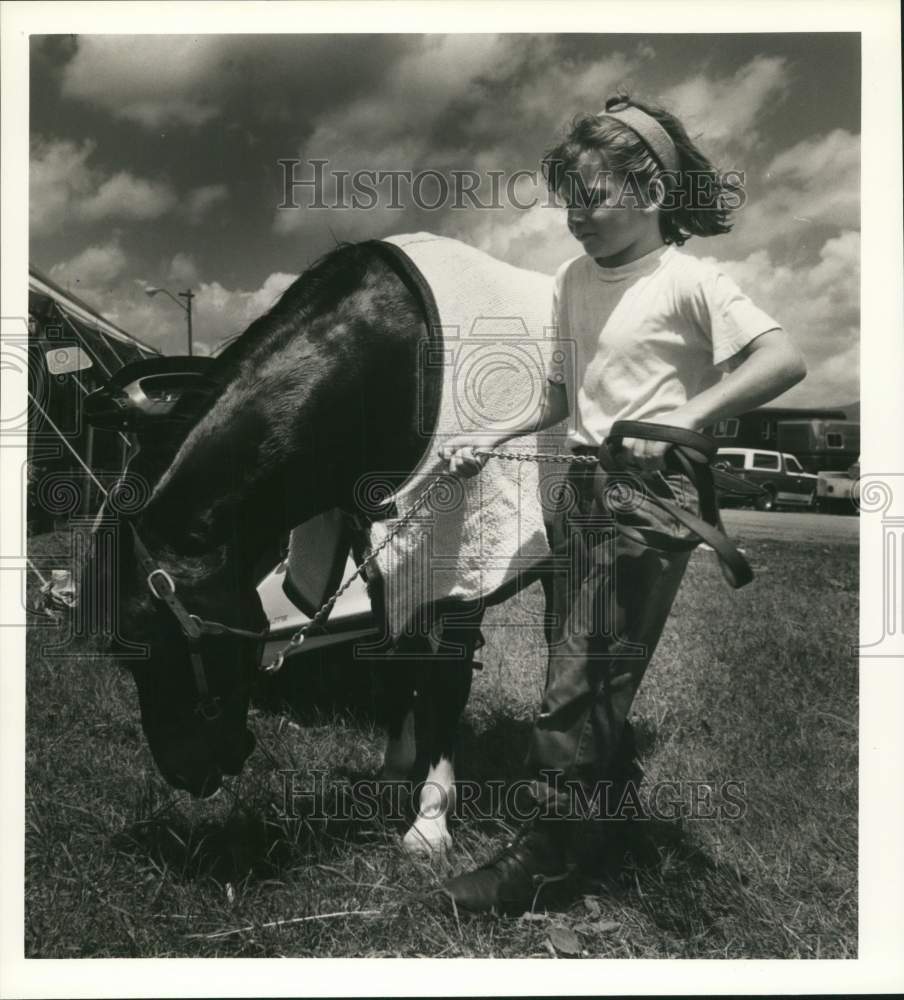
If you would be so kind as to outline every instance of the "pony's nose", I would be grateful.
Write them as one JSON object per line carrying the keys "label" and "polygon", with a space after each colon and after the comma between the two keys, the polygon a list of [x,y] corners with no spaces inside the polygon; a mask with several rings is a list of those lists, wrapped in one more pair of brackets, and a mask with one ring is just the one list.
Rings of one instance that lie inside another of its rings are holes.
{"label": "pony's nose", "polygon": [[169,784],[174,787],[186,790],[195,798],[208,798],[216,793],[222,785],[222,774],[217,770],[207,771],[207,772],[188,775],[178,772],[172,775],[164,775]]}

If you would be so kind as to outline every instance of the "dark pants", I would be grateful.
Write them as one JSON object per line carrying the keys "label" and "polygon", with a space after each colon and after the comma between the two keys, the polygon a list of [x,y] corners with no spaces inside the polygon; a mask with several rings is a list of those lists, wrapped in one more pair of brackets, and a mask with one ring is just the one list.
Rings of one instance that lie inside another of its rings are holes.
{"label": "dark pants", "polygon": [[620,759],[627,715],[659,639],[697,538],[649,498],[654,493],[697,514],[697,494],[686,477],[646,473],[607,473],[598,467],[571,466],[550,529],[554,558],[547,680],[541,710],[533,729],[527,763],[540,776],[536,789],[537,801],[561,808],[568,800],[558,780],[588,785],[615,779],[616,762]]}

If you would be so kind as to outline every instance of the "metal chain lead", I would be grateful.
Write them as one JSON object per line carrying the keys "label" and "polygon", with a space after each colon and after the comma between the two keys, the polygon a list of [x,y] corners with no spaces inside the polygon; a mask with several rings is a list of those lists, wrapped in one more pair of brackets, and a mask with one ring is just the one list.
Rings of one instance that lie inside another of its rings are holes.
{"label": "metal chain lead", "polygon": [[294,633],[272,662],[261,668],[266,673],[275,673],[281,668],[289,651],[302,643],[307,633],[325,620],[340,597],[345,593],[362,571],[370,567],[378,556],[421,509],[442,480],[442,476],[436,476],[418,495],[411,508],[388,533],[384,539],[369,553],[331,596],[318,610],[312,618]]}
{"label": "metal chain lead", "polygon": [[[342,584],[318,610],[312,618],[295,632],[272,661],[260,669],[265,673],[274,673],[281,669],[289,652],[303,642],[307,633],[325,620],[340,597],[345,593],[362,571],[368,569],[382,552],[421,510],[433,492],[443,480],[443,475],[434,478],[418,495],[408,512],[403,516],[376,547],[364,557]],[[568,464],[596,464],[597,458],[593,456],[539,454],[528,452],[500,451],[493,449],[475,449],[475,454],[504,460],[535,463],[548,462]]]}
{"label": "metal chain lead", "polygon": [[598,460],[596,456],[588,455],[539,454],[528,452],[498,451],[491,449],[474,449],[474,454],[498,458],[505,460],[525,462],[534,462],[539,463],[546,462],[568,464],[582,464],[595,465]]}

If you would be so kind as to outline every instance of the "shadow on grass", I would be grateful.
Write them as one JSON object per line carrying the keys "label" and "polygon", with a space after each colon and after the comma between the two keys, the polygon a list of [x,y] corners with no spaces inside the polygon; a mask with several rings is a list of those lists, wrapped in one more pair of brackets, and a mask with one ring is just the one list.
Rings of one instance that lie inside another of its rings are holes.
{"label": "shadow on grass", "polygon": [[364,721],[379,721],[383,673],[388,669],[385,661],[356,660],[347,650],[327,649],[310,653],[288,664],[275,674],[263,674],[259,678],[253,701],[255,708],[274,714],[292,714],[300,723],[320,722],[325,716],[343,715]]}
{"label": "shadow on grass", "polygon": [[[575,870],[569,881],[545,888],[539,908],[565,912],[581,894],[599,895],[632,909],[641,908],[660,929],[682,936],[702,933],[715,926],[725,913],[744,909],[747,878],[731,866],[718,862],[704,849],[692,829],[683,820],[668,821],[645,813],[640,816],[576,824],[573,845]],[[489,782],[503,782],[508,789],[530,778],[524,759],[532,726],[531,721],[497,714],[484,726],[463,725],[460,777],[486,788]],[[500,795],[482,796],[452,830],[460,841],[476,832],[492,838],[497,850],[509,837],[499,838],[500,829],[517,830],[518,821],[511,818],[512,810],[500,809]],[[616,771],[624,781],[642,782],[642,773],[634,763],[635,756],[642,758],[656,744],[655,726],[641,719],[630,731],[634,749],[621,760]]]}
{"label": "shadow on grass", "polygon": [[364,819],[360,804],[350,801],[350,793],[344,785],[338,785],[295,806],[290,815],[277,816],[278,803],[274,800],[260,802],[258,808],[246,805],[228,816],[195,822],[174,808],[132,823],[111,839],[115,849],[132,857],[146,857],[179,881],[194,882],[212,879],[220,883],[274,879],[295,868],[336,857],[353,847],[385,841],[390,834],[378,808],[370,810],[372,815]]}
{"label": "shadow on grass", "polygon": [[[576,871],[568,882],[544,891],[542,906],[552,910],[567,910],[579,894],[600,894],[631,909],[641,908],[660,929],[685,937],[710,931],[724,915],[743,907],[746,879],[735,869],[710,858],[686,823],[645,817],[587,825],[576,841]],[[341,818],[344,807],[336,796],[354,797],[356,793],[341,784],[332,786],[312,810],[336,817],[326,821],[271,822],[251,815],[206,832],[207,846],[200,852],[193,871],[226,880],[246,876],[271,878],[283,868],[339,852],[354,843],[364,845],[369,838],[399,836],[415,817],[408,792],[426,774],[422,761],[403,793],[370,822]],[[500,847],[519,823],[505,803],[506,790],[518,785],[526,795],[525,783],[531,776],[524,762],[532,726],[531,720],[496,711],[484,718],[462,720],[456,777],[480,789],[479,797],[463,808],[459,800],[452,833],[462,847],[473,837]],[[340,715],[368,723],[380,722],[381,663],[355,660],[330,651],[325,655],[310,654],[305,661],[264,681],[254,703],[265,712],[290,713],[301,722],[322,725],[325,718]],[[632,758],[654,754],[657,741],[656,727],[643,717],[631,727]],[[333,775],[350,784],[374,782],[374,774],[344,770]],[[190,852],[184,848],[167,862],[178,871]],[[628,760],[621,761],[621,776],[641,779]],[[172,843],[166,829],[158,830],[158,847]],[[493,782],[503,790],[490,793]],[[194,845],[202,833],[194,830]]]}
{"label": "shadow on grass", "polygon": [[[588,920],[581,899],[594,900],[609,919],[625,926],[635,921],[638,910],[661,931],[669,935],[679,950],[684,943],[692,954],[691,942],[704,939],[718,949],[723,922],[750,914],[750,899],[745,889],[747,879],[730,866],[717,862],[701,849],[680,823],[648,819],[610,825],[604,834],[592,830],[575,849],[573,871],[565,881],[549,884],[538,893],[533,910],[568,917],[576,917]],[[432,906],[442,910],[446,901],[436,898]]]}

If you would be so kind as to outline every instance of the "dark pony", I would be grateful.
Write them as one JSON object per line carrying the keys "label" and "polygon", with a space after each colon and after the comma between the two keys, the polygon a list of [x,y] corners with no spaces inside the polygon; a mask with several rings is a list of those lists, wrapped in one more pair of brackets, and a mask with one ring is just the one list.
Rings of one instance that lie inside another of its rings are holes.
{"label": "dark pony", "polygon": [[[81,580],[82,603],[97,610],[104,594],[116,597],[104,627],[136,682],[144,732],[159,769],[168,782],[202,796],[217,790],[224,773],[237,774],[254,744],[247,727],[248,704],[263,645],[250,636],[265,631],[267,624],[255,586],[275,562],[286,532],[319,512],[336,507],[353,510],[356,481],[366,473],[400,481],[418,464],[427,443],[418,412],[428,394],[418,364],[420,348],[430,332],[422,296],[384,243],[342,244],[314,264],[210,366],[208,398],[176,407],[167,436],[147,431],[125,478],[147,484],[147,503],[123,516],[108,501],[94,528],[94,551]],[[461,663],[431,668],[418,684],[428,717],[418,734],[418,749],[431,766],[451,756],[455,724],[469,692],[471,640]],[[169,589],[167,576],[187,614],[228,624],[235,634],[202,634],[192,647],[178,614],[158,598]],[[415,701],[409,670],[396,670],[389,738],[398,740]],[[198,684],[205,685],[217,712],[199,711]],[[435,835],[446,841],[445,827]]]}

